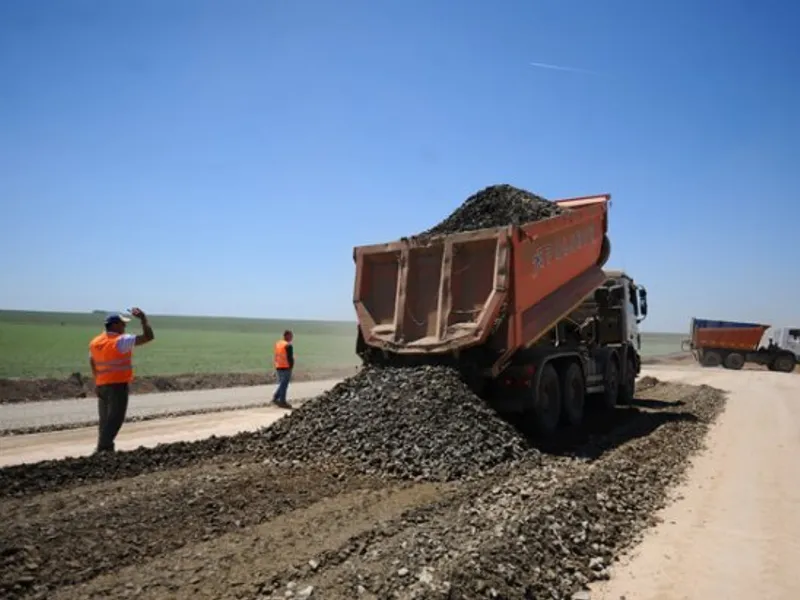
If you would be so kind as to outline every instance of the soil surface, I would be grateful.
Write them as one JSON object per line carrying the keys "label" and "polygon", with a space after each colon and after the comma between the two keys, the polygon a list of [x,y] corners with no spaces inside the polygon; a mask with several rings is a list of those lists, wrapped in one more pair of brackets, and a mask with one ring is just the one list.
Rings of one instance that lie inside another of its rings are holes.
{"label": "soil surface", "polygon": [[[322,420],[294,415],[282,420],[277,434],[255,433],[123,453],[0,468],[0,598],[350,598],[571,598],[591,581],[606,579],[615,559],[653,519],[670,486],[681,479],[692,455],[702,448],[705,432],[724,407],[724,394],[710,387],[663,383],[649,377],[641,382],[634,405],[607,413],[591,411],[584,426],[546,444],[510,430],[476,406],[453,412],[454,426],[410,406],[409,427],[420,428],[429,420],[428,435],[442,434],[451,444],[467,437],[469,422],[486,421],[470,443],[484,449],[508,436],[518,443],[508,455],[478,454],[470,471],[471,453],[450,453],[451,469],[439,470],[441,447],[434,442],[418,447],[414,464],[431,467],[428,472],[393,469],[392,455],[413,456],[409,433],[402,444],[379,446],[371,437],[386,434],[381,425],[363,425],[356,439],[343,432],[315,430]],[[291,422],[323,440],[329,434],[333,442],[327,452],[307,451],[286,430]],[[442,386],[448,374],[438,371],[427,374]],[[370,443],[379,461],[363,461]],[[350,422],[330,409],[319,408],[341,423]]]}
{"label": "soil surface", "polygon": [[730,371],[726,369],[664,367],[647,369],[655,376],[682,383],[711,385],[729,391],[727,408],[707,438],[708,449],[694,460],[686,483],[675,488],[671,496],[674,500],[659,514],[662,524],[645,532],[644,540],[614,570],[613,579],[593,584],[591,600],[674,600],[695,598],[795,600],[800,597],[800,576],[796,567],[800,561],[800,512],[797,508],[800,491],[797,457],[800,453],[800,378],[766,371]]}
{"label": "soil surface", "polygon": [[[274,372],[269,371],[262,373],[233,373],[205,374],[201,373],[176,375],[138,376],[131,385],[131,394],[141,394],[163,392],[264,385],[275,383],[276,379]],[[94,395],[94,384],[92,378],[78,373],[66,378],[18,379],[0,378],[0,404],[88,397]],[[293,381],[309,381],[340,378],[351,376],[358,371],[358,367],[299,369],[293,373]]]}

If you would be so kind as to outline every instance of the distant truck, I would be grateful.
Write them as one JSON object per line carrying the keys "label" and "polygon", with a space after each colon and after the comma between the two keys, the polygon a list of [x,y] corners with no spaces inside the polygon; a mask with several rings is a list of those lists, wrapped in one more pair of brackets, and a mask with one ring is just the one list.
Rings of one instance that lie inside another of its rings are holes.
{"label": "distant truck", "polygon": [[594,394],[602,406],[610,409],[632,401],[641,364],[639,324],[647,314],[646,290],[623,272],[602,270],[610,255],[607,220],[609,195],[557,201],[568,212],[535,222],[424,238],[405,238],[392,242],[354,248],[356,268],[354,302],[358,320],[357,353],[373,361],[393,364],[442,363],[459,367],[475,389],[501,412],[516,414],[547,436],[563,424],[574,426],[583,422],[586,395]]}
{"label": "distant truck", "polygon": [[783,372],[792,372],[800,360],[800,328],[774,328],[766,324],[714,320],[693,318],[690,323],[690,338],[683,342],[683,350],[690,350],[697,362],[706,367],[722,366],[729,369],[738,370],[748,363],[763,365],[772,371]]}

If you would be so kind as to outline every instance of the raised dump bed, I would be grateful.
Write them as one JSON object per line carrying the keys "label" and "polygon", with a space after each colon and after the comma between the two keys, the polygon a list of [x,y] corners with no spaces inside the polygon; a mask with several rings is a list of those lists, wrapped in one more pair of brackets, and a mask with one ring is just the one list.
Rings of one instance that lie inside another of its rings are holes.
{"label": "raised dump bed", "polygon": [[602,267],[609,258],[610,245],[606,236],[609,194],[556,201],[565,211],[559,215],[535,222],[440,236],[405,238],[388,243],[356,247],[354,251],[356,270],[354,301],[363,342],[376,349],[400,355],[429,355],[457,353],[484,344],[491,335],[498,354],[494,362],[500,364],[515,352],[536,342],[606,280]]}

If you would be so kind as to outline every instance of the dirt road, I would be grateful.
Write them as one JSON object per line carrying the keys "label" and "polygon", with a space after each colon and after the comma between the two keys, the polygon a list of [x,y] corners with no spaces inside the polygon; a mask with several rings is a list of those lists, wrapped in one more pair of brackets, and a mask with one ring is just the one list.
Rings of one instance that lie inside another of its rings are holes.
{"label": "dirt road", "polygon": [[800,392],[800,378],[778,373],[759,371],[732,372],[718,369],[652,367],[649,372],[662,379],[715,386],[730,391],[726,410],[708,437],[709,449],[694,461],[687,484],[675,491],[676,501],[661,513],[665,523],[647,533],[642,544],[615,571],[614,578],[594,589],[592,599],[617,600],[622,597],[646,600],[705,598],[792,600],[800,597],[800,510]]}
{"label": "dirt road", "polygon": [[[231,436],[240,432],[251,431],[270,425],[286,414],[285,410],[274,407],[262,407],[233,411],[159,419],[125,424],[116,441],[116,447],[121,451],[129,451],[139,447],[153,447],[159,444],[199,440],[213,436]],[[0,437],[0,467],[4,466],[70,457],[86,456],[92,453],[96,444],[97,427],[84,428],[16,436]]]}

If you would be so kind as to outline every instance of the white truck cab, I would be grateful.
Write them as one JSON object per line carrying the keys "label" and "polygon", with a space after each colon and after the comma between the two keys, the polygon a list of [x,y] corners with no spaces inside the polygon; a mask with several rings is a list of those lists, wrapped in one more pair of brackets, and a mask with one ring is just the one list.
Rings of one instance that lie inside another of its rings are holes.
{"label": "white truck cab", "polygon": [[767,348],[774,346],[787,351],[794,353],[798,361],[800,361],[800,328],[782,327],[779,328],[771,327],[764,334],[761,344],[762,347]]}

